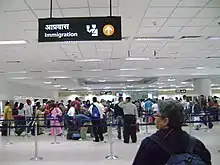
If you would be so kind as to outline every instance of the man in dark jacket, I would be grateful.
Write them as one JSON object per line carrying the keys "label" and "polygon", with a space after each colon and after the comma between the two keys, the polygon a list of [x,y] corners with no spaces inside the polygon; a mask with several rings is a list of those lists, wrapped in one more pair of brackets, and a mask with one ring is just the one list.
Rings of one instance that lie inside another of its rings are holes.
{"label": "man in dark jacket", "polygon": [[121,139],[121,128],[123,123],[123,119],[124,113],[122,108],[117,105],[123,101],[123,97],[119,97],[119,100],[118,98],[119,103],[116,104],[114,110],[115,117],[117,122],[117,129],[118,135],[118,139]]}
{"label": "man in dark jacket", "polygon": [[[173,100],[169,100],[165,101],[162,101],[158,103],[159,109],[159,113],[155,116],[156,120],[155,122],[158,130],[155,134],[158,138],[169,146],[175,154],[180,154],[184,153],[189,145],[190,139],[190,135],[181,129],[184,118],[183,113],[183,106],[179,103]],[[150,138],[152,137],[148,137],[143,140],[140,147],[134,160],[133,165],[164,165],[169,161],[170,155],[161,148],[155,141]],[[196,142],[193,151],[193,153],[199,156],[207,165],[211,165],[211,156],[209,152],[204,145],[200,140],[196,139]]]}

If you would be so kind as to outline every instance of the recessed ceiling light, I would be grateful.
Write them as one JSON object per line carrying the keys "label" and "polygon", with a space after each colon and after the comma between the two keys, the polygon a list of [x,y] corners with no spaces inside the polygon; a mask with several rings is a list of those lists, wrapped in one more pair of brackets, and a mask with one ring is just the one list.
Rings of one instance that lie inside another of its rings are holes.
{"label": "recessed ceiling light", "polygon": [[53,83],[49,81],[45,81],[44,84],[51,84]]}
{"label": "recessed ceiling light", "polygon": [[104,60],[98,59],[83,59],[81,60],[75,60],[78,62],[99,62]]}
{"label": "recessed ceiling light", "polygon": [[211,84],[211,86],[219,86],[219,84]]}
{"label": "recessed ceiling light", "polygon": [[171,83],[170,87],[178,87],[176,85],[172,85]]}
{"label": "recessed ceiling light", "polygon": [[135,75],[116,75],[116,77],[133,77]]}
{"label": "recessed ceiling light", "polygon": [[194,84],[191,84],[191,87],[194,87]]}
{"label": "recessed ceiling light", "polygon": [[154,88],[156,86],[154,85],[149,85],[149,87]]}
{"label": "recessed ceiling light", "polygon": [[14,77],[11,79],[15,80],[19,80],[32,79],[31,77]]}
{"label": "recessed ceiling light", "polygon": [[15,41],[0,41],[0,45],[10,45],[23,44],[27,44],[27,41],[23,40],[19,40]]}
{"label": "recessed ceiling light", "polygon": [[100,69],[93,69],[91,70],[84,70],[82,71],[89,72],[100,72],[104,70]]}
{"label": "recessed ceiling light", "polygon": [[20,71],[16,72],[7,72],[10,74],[24,74],[28,72],[25,71]]}
{"label": "recessed ceiling light", "polygon": [[57,88],[61,87],[61,85],[52,85]]}
{"label": "recessed ceiling light", "polygon": [[131,85],[128,85],[127,88],[133,88],[135,86]]}
{"label": "recessed ceiling light", "polygon": [[48,73],[63,73],[65,71],[48,71]]}
{"label": "recessed ceiling light", "polygon": [[165,83],[157,83],[157,85],[163,85]]}
{"label": "recessed ceiling light", "polygon": [[175,81],[177,79],[168,79],[169,82]]}
{"label": "recessed ceiling light", "polygon": [[147,58],[133,58],[129,57],[124,60],[131,61],[146,61],[151,59]]}
{"label": "recessed ceiling light", "polygon": [[188,84],[188,82],[181,82],[182,85],[184,85]]}
{"label": "recessed ceiling light", "polygon": [[127,82],[133,82],[135,80],[127,80]]}
{"label": "recessed ceiling light", "polygon": [[53,77],[48,77],[46,78],[53,79],[69,79],[71,77],[63,76],[51,76]]}
{"label": "recessed ceiling light", "polygon": [[164,70],[166,68],[158,68],[158,70]]}
{"label": "recessed ceiling light", "polygon": [[99,80],[99,82],[103,83],[107,81],[105,80]]}
{"label": "recessed ceiling light", "polygon": [[172,36],[166,36],[164,37],[135,37],[134,40],[141,41],[152,41],[165,40],[169,40],[175,38]]}
{"label": "recessed ceiling light", "polygon": [[62,90],[66,90],[68,89],[64,87],[62,88],[60,89]]}
{"label": "recessed ceiling light", "polygon": [[159,89],[164,88],[160,86],[159,88],[158,86]]}
{"label": "recessed ceiling light", "polygon": [[220,40],[220,36],[211,36],[207,37],[207,39],[212,40]]}
{"label": "recessed ceiling light", "polygon": [[110,89],[112,87],[105,87],[105,89]]}
{"label": "recessed ceiling light", "polygon": [[204,69],[204,67],[198,67],[195,69],[200,70]]}
{"label": "recessed ceiling light", "polygon": [[123,69],[119,69],[122,71],[135,71],[140,69],[130,68],[126,68],[128,69],[125,68]]}

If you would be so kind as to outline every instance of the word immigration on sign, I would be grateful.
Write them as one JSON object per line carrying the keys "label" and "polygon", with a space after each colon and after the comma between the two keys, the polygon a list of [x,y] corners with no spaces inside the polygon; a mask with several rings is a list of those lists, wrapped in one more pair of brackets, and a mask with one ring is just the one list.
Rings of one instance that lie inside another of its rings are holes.
{"label": "word immigration on sign", "polygon": [[38,40],[38,42],[54,42],[75,41],[97,41],[120,40],[122,39],[121,30],[121,17],[78,17],[74,18],[51,18],[39,19]]}

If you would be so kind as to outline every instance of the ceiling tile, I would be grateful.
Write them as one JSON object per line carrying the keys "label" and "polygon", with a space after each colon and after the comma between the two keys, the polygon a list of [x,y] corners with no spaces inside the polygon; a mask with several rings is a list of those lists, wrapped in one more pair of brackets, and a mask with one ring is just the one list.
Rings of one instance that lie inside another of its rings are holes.
{"label": "ceiling tile", "polygon": [[203,29],[202,32],[206,34],[207,35],[215,35],[220,36],[220,27],[207,27]]}
{"label": "ceiling tile", "polygon": [[[109,1],[107,0],[89,0],[90,7],[109,7]],[[112,0],[112,5],[114,6],[118,6],[118,4],[117,0]]]}
{"label": "ceiling tile", "polygon": [[20,26],[22,29],[27,30],[37,30],[38,28],[38,22],[36,21],[31,21],[25,22],[27,21],[23,22],[19,22],[17,23],[19,27]]}
{"label": "ceiling tile", "polygon": [[143,19],[142,26],[162,26],[168,18],[161,18],[159,19]]}
{"label": "ceiling tile", "polygon": [[66,17],[89,17],[89,9],[87,8],[81,8],[77,9],[65,9],[61,10],[65,18]]}
{"label": "ceiling tile", "polygon": [[155,34],[159,32],[157,31],[161,28],[159,27],[143,27],[145,28],[140,28],[138,34],[138,36],[143,35],[141,36],[149,35],[150,35],[150,36]]}
{"label": "ceiling tile", "polygon": [[181,0],[179,4],[179,6],[190,7],[202,7],[207,4],[210,0]]}
{"label": "ceiling tile", "polygon": [[172,7],[162,8],[157,8],[151,7],[153,8],[149,8],[146,13],[145,17],[147,18],[151,17],[154,18],[169,17],[171,14],[173,10],[173,9]]}
{"label": "ceiling tile", "polygon": [[159,34],[160,33],[161,34],[165,34],[169,36],[175,36],[179,31],[182,27],[166,27],[168,26],[164,27],[160,30]]}
{"label": "ceiling tile", "polygon": [[164,0],[166,1],[160,0],[152,0],[150,4],[150,6],[161,6],[159,7],[164,6],[175,7],[179,2],[179,0]]}
{"label": "ceiling tile", "polygon": [[[33,9],[49,9],[50,7],[50,1],[48,0],[25,0],[28,5]],[[56,8],[57,10],[58,6],[57,4],[56,1],[53,1],[53,8]]]}
{"label": "ceiling tile", "polygon": [[[91,16],[109,16],[109,8],[90,8],[91,14]],[[118,12],[117,7],[113,7],[112,10],[113,15],[118,15]]]}
{"label": "ceiling tile", "polygon": [[220,17],[218,18],[213,20],[209,26],[219,26],[220,24]]}
{"label": "ceiling tile", "polygon": [[220,16],[220,8],[204,8],[197,16],[197,17],[202,18],[216,18]]}
{"label": "ceiling tile", "polygon": [[182,8],[178,7],[180,8],[176,8],[171,17],[182,18],[191,18],[195,16],[201,9],[202,8]]}
{"label": "ceiling tile", "polygon": [[193,35],[191,34],[196,35],[195,33],[199,33],[200,31],[203,27],[185,27],[179,32],[183,35]]}
{"label": "ceiling tile", "polygon": [[36,18],[32,12],[28,11],[15,11],[13,12],[5,12],[7,16],[10,21],[22,21],[20,22],[25,21],[36,21]]}
{"label": "ceiling tile", "polygon": [[2,5],[0,1],[1,11],[3,8],[3,11],[7,11],[20,10],[28,10],[28,6],[24,3],[24,0],[6,0]]}
{"label": "ceiling tile", "polygon": [[213,19],[194,19],[190,22],[189,23],[187,26],[193,26],[191,27],[200,26],[205,26],[211,23]]}
{"label": "ceiling tile", "polygon": [[60,8],[77,8],[84,7],[88,7],[88,5],[87,0],[57,0],[58,4]]}
{"label": "ceiling tile", "polygon": [[187,25],[187,24],[190,20],[191,19],[187,19],[181,18],[183,19],[177,19],[172,18],[168,19],[168,20],[164,26],[183,26]]}
{"label": "ceiling tile", "polygon": [[[34,12],[38,18],[48,18],[50,13],[49,14],[49,10],[34,10]],[[53,10],[53,17],[62,17],[62,15],[60,11],[61,10]]]}
{"label": "ceiling tile", "polygon": [[220,7],[220,1],[218,0],[211,0],[207,6],[208,7]]}

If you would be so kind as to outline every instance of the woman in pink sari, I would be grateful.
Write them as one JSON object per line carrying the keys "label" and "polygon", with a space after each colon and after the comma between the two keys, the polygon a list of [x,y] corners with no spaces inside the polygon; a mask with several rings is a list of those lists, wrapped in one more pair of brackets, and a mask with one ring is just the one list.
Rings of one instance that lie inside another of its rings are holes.
{"label": "woman in pink sari", "polygon": [[[59,116],[60,117],[62,116],[62,112],[59,107],[55,106],[57,105],[55,104],[52,105],[51,118],[50,122],[51,130],[51,134],[53,137],[56,133],[57,136],[61,136],[62,134],[61,124],[59,120]],[[56,127],[53,127],[54,126]]]}

